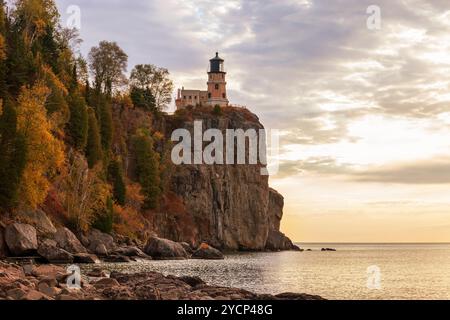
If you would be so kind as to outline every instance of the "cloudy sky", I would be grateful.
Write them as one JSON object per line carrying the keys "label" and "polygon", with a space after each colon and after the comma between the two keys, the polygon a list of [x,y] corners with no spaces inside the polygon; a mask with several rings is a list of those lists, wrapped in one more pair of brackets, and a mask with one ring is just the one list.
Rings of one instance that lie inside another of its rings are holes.
{"label": "cloudy sky", "polygon": [[[128,53],[130,67],[139,63],[151,63],[169,68],[177,86],[204,89],[208,61],[218,50],[226,60],[229,96],[232,103],[245,105],[259,116],[266,128],[281,129],[281,172],[271,179],[271,184],[285,195],[286,206],[283,230],[296,241],[367,242],[450,242],[450,3],[446,0],[332,0],[226,0],[163,0],[56,0],[63,14],[70,5],[77,5],[81,10],[81,35],[84,40],[81,50],[84,54],[101,40],[116,41]],[[367,7],[375,3],[381,10],[381,30],[372,30],[367,27]],[[67,14],[62,15],[63,22],[67,20]]]}

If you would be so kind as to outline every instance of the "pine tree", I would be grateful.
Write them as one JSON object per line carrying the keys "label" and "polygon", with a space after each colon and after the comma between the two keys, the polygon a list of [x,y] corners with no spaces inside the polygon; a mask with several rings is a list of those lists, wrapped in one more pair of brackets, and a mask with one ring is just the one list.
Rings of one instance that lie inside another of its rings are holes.
{"label": "pine tree", "polygon": [[72,77],[73,77],[69,95],[68,100],[70,112],[70,117],[68,125],[68,129],[72,144],[76,149],[80,151],[85,149],[87,141],[88,127],[88,115],[87,106],[85,101],[83,97],[80,93],[78,87],[77,75],[76,70],[76,66],[74,66],[73,73]]}
{"label": "pine tree", "polygon": [[107,99],[101,96],[98,108],[100,123],[101,142],[104,152],[108,153],[111,148],[113,133],[113,128],[112,113],[111,106]]}
{"label": "pine tree", "polygon": [[102,158],[101,140],[96,116],[94,110],[88,107],[88,132],[86,150],[86,155],[88,162],[89,168],[93,168]]}
{"label": "pine tree", "polygon": [[4,208],[9,208],[14,207],[17,203],[18,189],[20,184],[20,180],[26,164],[26,142],[23,135],[17,132],[17,114],[10,101],[4,101],[2,108],[2,115],[0,118],[0,150],[2,150],[0,154],[0,206]]}
{"label": "pine tree", "polygon": [[110,164],[108,170],[109,179],[113,186],[113,192],[114,198],[119,205],[125,205],[126,199],[126,187],[124,182],[123,171],[121,166],[121,162],[118,160],[113,160]]}
{"label": "pine tree", "polygon": [[160,173],[159,154],[154,150],[153,141],[146,133],[140,133],[133,138],[137,162],[137,172],[144,196],[145,196],[145,207],[149,209],[154,209],[158,207],[161,193],[160,182]]}

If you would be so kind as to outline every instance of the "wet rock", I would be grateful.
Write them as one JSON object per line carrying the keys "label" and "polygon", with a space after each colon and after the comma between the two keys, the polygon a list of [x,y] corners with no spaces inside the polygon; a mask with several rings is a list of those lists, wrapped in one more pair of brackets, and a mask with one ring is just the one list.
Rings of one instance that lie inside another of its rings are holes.
{"label": "wet rock", "polygon": [[322,248],[321,251],[324,252],[334,252],[338,250],[331,248],[330,248]]}
{"label": "wet rock", "polygon": [[268,238],[266,244],[266,250],[273,251],[279,251],[292,250],[299,251],[299,248],[293,244],[291,240],[282,233],[278,231],[272,230],[269,233]]}
{"label": "wet rock", "polygon": [[87,276],[97,278],[107,278],[108,276],[108,275],[107,271],[103,270],[99,268],[95,268],[87,273]]}
{"label": "wet rock", "polygon": [[142,250],[135,246],[128,246],[124,247],[121,247],[116,249],[113,253],[114,254],[121,255],[129,257],[138,257],[146,259],[151,259],[151,257],[144,253]]}
{"label": "wet rock", "polygon": [[117,254],[113,254],[111,255],[105,256],[104,259],[106,262],[119,263],[128,263],[132,261],[133,260],[129,257],[122,255]]}
{"label": "wet rock", "polygon": [[202,285],[206,285],[206,284],[201,278],[197,277],[184,276],[179,278],[182,281],[186,283],[192,287],[196,287]]}
{"label": "wet rock", "polygon": [[38,249],[37,253],[51,263],[71,263],[74,261],[74,257],[68,252],[62,249],[57,247],[56,241],[50,240],[47,239],[41,243]]}
{"label": "wet rock", "polygon": [[26,224],[13,223],[5,228],[5,241],[9,250],[13,255],[18,256],[23,256],[35,253],[38,248],[38,244],[36,230],[33,226]]}
{"label": "wet rock", "polygon": [[74,255],[74,261],[75,263],[86,264],[97,264],[101,262],[99,258],[95,255],[93,254],[83,253],[79,253]]}
{"label": "wet rock", "polygon": [[324,300],[322,297],[314,295],[301,294],[295,293],[284,293],[277,295],[274,297],[278,300],[320,300]]}
{"label": "wet rock", "polygon": [[193,254],[194,251],[192,247],[186,242],[180,242],[180,243],[188,254]]}
{"label": "wet rock", "polygon": [[88,253],[87,252],[86,248],[82,245],[78,239],[69,229],[65,228],[58,228],[57,231],[55,235],[55,239],[59,246],[65,250],[72,254],[84,253]]}
{"label": "wet rock", "polygon": [[187,259],[188,255],[181,244],[175,242],[170,240],[155,237],[151,237],[148,241],[146,246],[144,250],[146,254],[150,255],[154,259],[166,260],[177,259]]}
{"label": "wet rock", "polygon": [[224,255],[218,250],[212,247],[205,243],[203,243],[199,248],[199,249],[192,254],[191,258],[194,259],[219,260],[223,260],[224,259]]}

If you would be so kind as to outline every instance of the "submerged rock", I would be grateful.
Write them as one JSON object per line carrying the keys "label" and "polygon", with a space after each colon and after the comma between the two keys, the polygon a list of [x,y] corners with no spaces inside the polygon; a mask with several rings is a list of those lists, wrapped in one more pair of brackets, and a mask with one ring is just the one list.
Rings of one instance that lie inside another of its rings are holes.
{"label": "submerged rock", "polygon": [[181,244],[173,241],[156,237],[151,237],[148,241],[146,245],[144,250],[146,254],[150,255],[154,259],[166,260],[177,259],[187,259],[188,255]]}
{"label": "submerged rock", "polygon": [[207,244],[203,243],[199,248],[199,249],[194,252],[191,257],[191,258],[195,259],[216,260],[222,260],[224,259],[224,255],[218,250],[212,247]]}

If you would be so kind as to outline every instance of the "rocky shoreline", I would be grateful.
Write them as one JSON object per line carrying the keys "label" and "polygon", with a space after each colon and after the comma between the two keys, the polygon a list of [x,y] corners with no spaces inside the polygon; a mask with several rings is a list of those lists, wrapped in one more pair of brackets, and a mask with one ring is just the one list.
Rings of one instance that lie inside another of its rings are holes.
{"label": "rocky shoreline", "polygon": [[81,278],[80,288],[73,288],[70,284],[72,273],[68,272],[64,267],[55,265],[21,265],[0,261],[0,300],[324,300],[320,297],[306,294],[285,293],[278,295],[260,295],[242,289],[213,286],[208,285],[199,278],[195,277],[185,277],[165,276],[159,273],[153,272],[130,274],[114,272],[110,274],[97,268]]}
{"label": "rocky shoreline", "polygon": [[[77,236],[65,227],[55,229],[52,234],[39,232],[31,225],[14,222],[8,225],[0,226],[0,285],[0,299],[5,300],[317,300],[321,297],[304,294],[285,293],[280,295],[260,295],[242,289],[213,286],[208,285],[199,278],[167,276],[154,272],[127,274],[115,272],[110,273],[96,268],[85,275],[79,274],[79,286],[74,287],[77,264],[97,264],[102,261],[107,262],[124,263],[141,260],[220,259],[224,259],[223,253],[204,242],[197,249],[186,243],[180,243],[154,236],[150,237],[145,244],[130,239],[114,237],[94,229],[87,234]],[[66,268],[61,265],[74,265],[75,269]]]}

